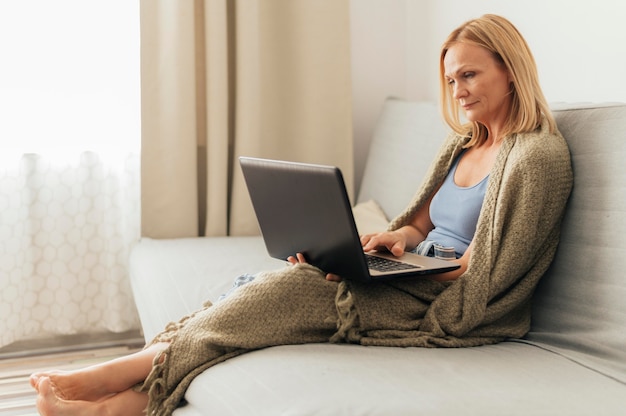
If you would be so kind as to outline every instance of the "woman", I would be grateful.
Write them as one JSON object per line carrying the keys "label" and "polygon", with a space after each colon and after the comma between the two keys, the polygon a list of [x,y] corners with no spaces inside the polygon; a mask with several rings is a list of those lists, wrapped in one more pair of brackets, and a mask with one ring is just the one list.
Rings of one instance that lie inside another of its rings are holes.
{"label": "woman", "polygon": [[[252,350],[275,345],[315,342],[348,342],[366,345],[450,347],[483,345],[525,335],[530,325],[530,298],[539,279],[550,264],[558,243],[560,221],[573,182],[568,149],[553,120],[538,83],[536,67],[526,42],[512,24],[500,16],[488,15],[468,22],[452,32],[442,47],[440,59],[441,94],[444,117],[453,130],[440,150],[425,181],[407,209],[390,224],[389,231],[361,237],[364,250],[387,249],[396,255],[415,249],[426,252],[433,242],[456,247],[460,269],[428,278],[369,284],[341,280],[340,276],[328,275],[307,264],[300,253],[288,259],[292,266],[276,272],[263,273],[215,305],[206,307],[176,324],[172,324],[141,352],[120,359],[70,373],[52,372],[33,374],[30,382],[39,393],[38,406],[41,415],[142,415],[147,407],[148,414],[169,415],[175,409],[193,378],[214,364]],[[468,123],[460,123],[459,113],[461,109]]]}

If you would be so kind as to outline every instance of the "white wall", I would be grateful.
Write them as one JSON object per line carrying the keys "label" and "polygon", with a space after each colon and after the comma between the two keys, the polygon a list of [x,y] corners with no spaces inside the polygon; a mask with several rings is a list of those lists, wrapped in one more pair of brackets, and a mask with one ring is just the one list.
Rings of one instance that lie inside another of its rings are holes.
{"label": "white wall", "polygon": [[441,43],[452,30],[465,21],[486,13],[495,13],[505,16],[514,23],[525,37],[535,55],[544,92],[549,101],[581,102],[626,101],[626,2],[621,0],[351,0],[352,25],[353,83],[356,179],[361,176],[374,124],[384,98],[391,95],[414,100],[436,101],[438,97],[438,54]]}

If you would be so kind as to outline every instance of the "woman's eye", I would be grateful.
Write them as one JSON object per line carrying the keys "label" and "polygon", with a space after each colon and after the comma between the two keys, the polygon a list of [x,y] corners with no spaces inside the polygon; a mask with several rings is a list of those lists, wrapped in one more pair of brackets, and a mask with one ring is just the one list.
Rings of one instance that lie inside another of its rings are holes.
{"label": "woman's eye", "polygon": [[448,86],[449,84],[450,86],[454,84],[454,80],[452,79],[448,79],[447,82]]}
{"label": "woman's eye", "polygon": [[473,72],[467,72],[463,74],[464,78],[471,78],[476,74]]}

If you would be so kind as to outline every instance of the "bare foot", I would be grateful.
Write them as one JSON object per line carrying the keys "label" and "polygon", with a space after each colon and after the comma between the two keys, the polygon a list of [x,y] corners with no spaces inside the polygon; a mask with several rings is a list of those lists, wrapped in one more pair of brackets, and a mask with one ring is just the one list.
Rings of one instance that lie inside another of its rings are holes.
{"label": "bare foot", "polygon": [[[103,404],[105,400],[109,403],[105,405],[110,408],[112,404],[122,403],[121,415],[129,415],[123,407],[126,401],[141,402],[144,398],[140,396],[141,400],[135,398],[129,391],[136,385],[146,379],[152,369],[154,359],[170,345],[166,343],[156,343],[140,351],[102,363],[82,369],[71,371],[53,371],[34,373],[30,378],[30,385],[41,394],[43,380],[53,390],[56,398],[65,401],[85,401]],[[114,395],[117,400],[110,403],[109,401]]]}
{"label": "bare foot", "polygon": [[42,376],[38,381],[37,385],[38,389],[37,408],[41,416],[96,416],[102,414],[102,407],[97,403],[93,403],[86,401],[75,401],[65,400],[57,396],[54,388],[51,383],[51,381],[48,377]]}
{"label": "bare foot", "polygon": [[67,400],[79,400],[95,402],[108,397],[116,392],[109,391],[102,385],[97,377],[91,373],[90,369],[84,369],[73,371],[53,371],[40,373],[36,373],[30,376],[30,384],[37,392],[41,394],[42,382],[47,379],[47,382],[54,391],[54,395],[60,399]]}

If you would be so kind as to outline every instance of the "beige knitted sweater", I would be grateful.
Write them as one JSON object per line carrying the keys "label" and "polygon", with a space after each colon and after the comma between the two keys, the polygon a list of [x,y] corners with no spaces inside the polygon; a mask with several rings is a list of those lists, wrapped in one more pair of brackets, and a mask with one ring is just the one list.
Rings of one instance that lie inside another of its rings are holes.
{"label": "beige knitted sweater", "polygon": [[[453,283],[440,283],[425,279],[407,280],[368,284],[351,281],[327,282],[322,271],[308,265],[293,266],[277,271],[263,273],[252,282],[240,288],[224,301],[211,305],[167,328],[154,341],[171,341],[170,347],[157,359],[153,370],[141,388],[149,393],[148,415],[170,415],[183,398],[184,393],[194,377],[213,365],[248,351],[275,345],[315,342],[347,342],[365,345],[438,347],[464,347],[498,342],[509,337],[522,337],[530,328],[531,298],[535,287],[553,259],[558,242],[560,223],[572,184],[572,174],[568,147],[560,134],[551,134],[543,127],[534,132],[506,137],[491,173],[474,240],[474,247],[466,272]],[[407,209],[390,224],[390,230],[403,226],[442,182],[466,139],[452,134],[447,139],[431,167],[426,180]]]}

